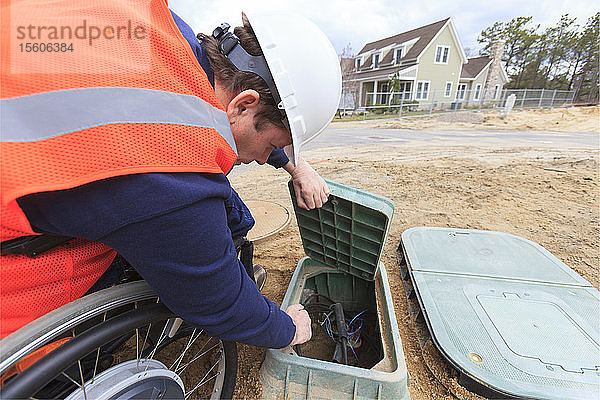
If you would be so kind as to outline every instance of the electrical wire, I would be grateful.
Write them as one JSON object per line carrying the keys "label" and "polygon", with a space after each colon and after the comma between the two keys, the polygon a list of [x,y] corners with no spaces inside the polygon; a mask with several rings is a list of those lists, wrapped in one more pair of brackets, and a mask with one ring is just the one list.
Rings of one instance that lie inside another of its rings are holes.
{"label": "electrical wire", "polygon": [[325,322],[326,331],[330,337],[334,340],[336,340],[332,331],[330,328],[330,326],[331,322],[330,322],[329,318],[334,311],[333,310],[328,313],[330,314],[327,314],[326,313],[324,322]]}
{"label": "electrical wire", "polygon": [[354,356],[358,363],[359,360],[357,355],[355,351],[353,346],[352,345],[348,339],[348,344],[350,347]]}
{"label": "electrical wire", "polygon": [[357,314],[352,318],[348,324],[348,335],[350,336],[355,334],[358,332],[360,332],[361,327],[362,329],[363,323],[364,321],[361,319],[357,320],[360,321],[360,325],[352,331],[350,331],[352,325],[355,320],[361,315],[367,311],[366,309],[361,312]]}
{"label": "electrical wire", "polygon": [[[323,315],[323,320],[318,323],[325,328],[326,332],[329,337],[340,344],[344,347],[349,346],[357,362],[359,362],[359,358],[356,352],[355,347],[362,336],[367,336],[360,332],[365,321],[359,317],[369,310],[366,309],[358,313],[351,318],[344,318],[346,325],[346,332],[345,337],[338,332],[334,331],[333,324],[330,319],[334,311],[333,309],[335,302],[325,295],[313,293],[303,302],[305,309],[309,314],[319,314]],[[343,351],[343,359],[345,364],[348,364],[346,351]],[[298,344],[295,348],[298,355],[301,355],[301,350]],[[375,350],[377,350],[369,340],[366,342]],[[324,303],[319,301],[321,298],[330,304]],[[349,339],[356,337],[353,341]]]}
{"label": "electrical wire", "polygon": [[[351,319],[349,324],[347,325],[350,326],[351,326],[354,320],[367,311],[367,309],[364,310],[357,314]],[[362,325],[362,319],[361,321],[361,327]]]}

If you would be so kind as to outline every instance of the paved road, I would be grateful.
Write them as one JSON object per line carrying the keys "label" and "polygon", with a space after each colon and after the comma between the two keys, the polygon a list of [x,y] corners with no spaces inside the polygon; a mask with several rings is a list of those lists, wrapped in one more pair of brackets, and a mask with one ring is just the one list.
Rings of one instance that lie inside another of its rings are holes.
{"label": "paved road", "polygon": [[[442,130],[428,130],[345,128],[328,127],[322,134],[302,148],[303,151],[320,149],[330,147],[344,147],[358,145],[400,145],[404,144],[417,145],[468,145],[505,147],[518,146],[559,149],[574,148],[593,148],[600,149],[600,135],[596,133],[555,132],[517,131]],[[256,163],[235,167],[227,177],[231,178],[238,175],[257,165]]]}
{"label": "paved road", "polygon": [[483,131],[465,130],[461,131],[386,129],[353,129],[329,127],[316,139],[305,146],[302,150],[311,150],[334,146],[373,145],[380,143],[387,145],[407,144],[440,145],[496,145],[501,147],[520,146],[563,148],[600,148],[600,135],[595,133],[557,132],[513,131]]}

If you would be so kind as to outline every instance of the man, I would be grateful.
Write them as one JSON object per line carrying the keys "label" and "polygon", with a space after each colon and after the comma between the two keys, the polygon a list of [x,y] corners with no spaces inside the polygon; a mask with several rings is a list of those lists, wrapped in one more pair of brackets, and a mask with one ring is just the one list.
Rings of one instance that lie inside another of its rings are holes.
{"label": "man", "polygon": [[[286,130],[281,121],[281,115],[266,83],[257,75],[251,72],[241,71],[219,50],[219,41],[211,35],[199,34],[195,36],[190,26],[181,19],[178,15],[171,11],[173,18],[182,34],[190,46],[216,92],[219,99],[223,104],[229,103],[233,97],[233,93],[237,93],[244,88],[251,87],[262,91],[262,101],[268,105],[270,112],[265,112],[263,107],[262,115],[253,120],[258,130],[268,120]],[[282,168],[288,172],[292,178],[297,194],[297,201],[300,207],[307,209],[320,208],[327,200],[329,189],[324,181],[305,160],[298,156],[297,165],[292,163],[281,148],[276,148],[270,153],[266,162],[277,168]],[[234,191],[226,206],[228,212],[229,226],[234,237],[245,236],[248,230],[252,228],[254,221],[249,211]],[[242,14],[244,26],[235,29],[236,34],[245,49],[255,57],[263,54],[245,14]],[[266,272],[262,267],[254,265],[260,268],[257,272],[257,285],[261,288],[266,278]],[[236,164],[241,164],[244,160],[243,156],[237,159]],[[264,163],[263,159],[257,160],[260,164]]]}
{"label": "man", "polygon": [[[80,55],[76,66],[58,58],[47,57],[50,73],[13,74],[4,62],[2,68],[2,232],[3,250],[23,238],[46,234],[77,238],[33,258],[23,254],[4,254],[0,273],[2,337],[41,315],[84,294],[105,273],[118,251],[143,276],[170,309],[187,321],[218,337],[264,347],[282,347],[304,342],[310,338],[310,319],[300,305],[291,306],[286,313],[261,295],[236,257],[227,211],[236,207],[226,175],[235,163],[266,162],[274,149],[288,147],[289,163],[280,152],[273,155],[290,172],[307,208],[322,205],[328,192],[309,166],[297,156],[301,143],[319,133],[334,115],[342,83],[335,53],[321,32],[300,18],[293,21],[260,15],[235,31],[240,41],[222,26],[200,44],[192,42],[188,30],[179,18],[171,15],[164,1],[152,0],[150,16],[123,1],[91,6],[82,1],[55,2],[43,15],[50,21],[73,15],[102,26],[116,25],[111,19],[122,15],[148,29],[153,58],[146,64],[142,51],[122,54],[104,49],[102,43]],[[257,31],[258,43],[266,43],[264,58],[244,48]],[[219,54],[207,50],[209,63],[201,53],[212,46],[236,68],[219,66]],[[104,66],[111,62],[111,72],[80,73],[87,66]],[[312,66],[311,55],[321,62]],[[3,42],[8,34],[3,24]]]}

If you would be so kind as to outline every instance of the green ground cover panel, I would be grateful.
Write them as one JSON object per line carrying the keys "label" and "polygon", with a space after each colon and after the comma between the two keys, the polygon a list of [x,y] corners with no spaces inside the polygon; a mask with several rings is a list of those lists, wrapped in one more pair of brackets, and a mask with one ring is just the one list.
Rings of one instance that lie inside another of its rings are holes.
{"label": "green ground cover panel", "polygon": [[394,209],[394,205],[392,201],[384,197],[326,179],[331,192],[328,201],[320,209],[306,210],[298,207],[292,181],[288,184],[305,252],[312,260],[319,261],[325,264],[366,280],[374,280],[375,272],[381,258],[383,248],[388,232]]}
{"label": "green ground cover panel", "polygon": [[469,377],[501,393],[517,397],[548,399],[598,399],[600,395],[600,295],[594,287],[546,250],[531,241],[512,235],[494,232],[440,228],[412,228],[402,234],[402,244],[412,282],[433,340],[440,351],[452,364]]}

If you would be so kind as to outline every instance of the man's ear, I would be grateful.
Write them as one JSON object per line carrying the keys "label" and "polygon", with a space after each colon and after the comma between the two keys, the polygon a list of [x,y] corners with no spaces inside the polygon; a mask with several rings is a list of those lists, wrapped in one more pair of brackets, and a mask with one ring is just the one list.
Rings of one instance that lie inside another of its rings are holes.
{"label": "man's ear", "polygon": [[260,96],[258,92],[252,89],[248,89],[241,92],[234,97],[229,103],[227,107],[227,112],[229,119],[236,118],[242,116],[244,112],[249,112],[253,114],[258,106],[260,100]]}

